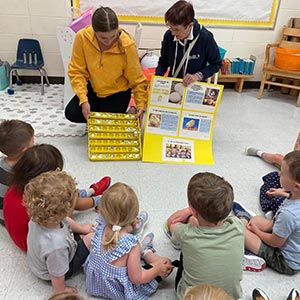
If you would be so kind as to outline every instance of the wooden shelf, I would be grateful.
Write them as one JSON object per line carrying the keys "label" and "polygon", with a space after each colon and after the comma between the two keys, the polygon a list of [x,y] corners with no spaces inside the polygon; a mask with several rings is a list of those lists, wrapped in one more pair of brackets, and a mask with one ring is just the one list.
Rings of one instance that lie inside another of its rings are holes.
{"label": "wooden shelf", "polygon": [[242,92],[245,79],[249,79],[254,77],[254,75],[236,74],[229,74],[223,75],[219,74],[218,77],[218,83],[227,82],[235,82],[235,84],[234,88],[237,92],[241,93]]}

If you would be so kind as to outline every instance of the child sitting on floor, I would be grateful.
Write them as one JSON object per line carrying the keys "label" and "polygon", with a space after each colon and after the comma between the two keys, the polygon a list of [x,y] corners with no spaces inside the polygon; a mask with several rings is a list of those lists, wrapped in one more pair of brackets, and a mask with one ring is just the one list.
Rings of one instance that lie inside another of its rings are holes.
{"label": "child sitting on floor", "polygon": [[273,220],[269,220],[260,216],[251,217],[247,211],[241,209],[235,213],[243,222],[245,227],[245,248],[264,259],[269,267],[280,273],[285,274],[292,275],[296,273],[300,270],[300,151],[294,151],[287,154],[282,161],[280,175],[280,182],[283,188],[289,192],[289,197],[286,198],[281,206],[278,210]]}
{"label": "child sitting on floor", "polygon": [[[98,225],[95,229],[95,235],[92,239],[92,245],[90,254],[85,264],[86,284],[87,292],[92,295],[117,300],[148,299],[151,294],[155,292],[162,277],[165,278],[172,272],[173,267],[168,259],[158,256],[153,248],[152,240],[154,236],[152,232],[145,236],[140,245],[139,241],[140,237],[132,234],[133,228],[132,224],[134,223],[139,210],[139,205],[137,197],[134,191],[128,185],[121,183],[116,183],[109,188],[103,195],[98,207],[100,216],[97,220]],[[140,263],[141,253],[146,265],[142,269]]]}
{"label": "child sitting on floor", "polygon": [[0,150],[5,156],[0,159],[0,224],[4,225],[3,208],[3,202],[4,196],[8,188],[9,184],[9,178],[11,171],[11,169],[19,159],[25,150],[30,147],[34,145],[34,130],[31,125],[23,121],[22,120],[11,120],[5,120],[1,122],[0,127]]}
{"label": "child sitting on floor", "polygon": [[[73,287],[65,286],[65,279],[80,271],[89,253],[90,244],[92,233],[92,224],[79,225],[72,219],[67,217],[74,207],[78,196],[78,192],[74,179],[64,171],[53,171],[45,172],[34,178],[26,185],[24,192],[24,203],[31,218],[29,223],[27,260],[29,268],[35,276],[43,280],[51,280],[55,292],[60,292],[65,291],[73,293],[78,291]],[[82,239],[80,235],[83,235]]]}
{"label": "child sitting on floor", "polygon": [[[58,169],[62,170],[63,166],[63,157],[59,150],[54,146],[47,144],[40,144],[29,148],[25,151],[17,163],[13,167],[12,172],[11,185],[5,195],[4,200],[4,205],[3,209],[5,224],[7,230],[11,238],[18,247],[27,252],[27,238],[29,218],[26,209],[23,204],[23,193],[25,185],[32,179],[44,172]],[[78,197],[75,206],[75,210],[85,210],[98,205],[102,192],[110,185],[110,177],[105,177],[97,183],[91,186],[95,187],[95,188],[93,197]],[[87,194],[87,191],[81,190],[79,195]],[[72,212],[70,211],[69,217]]]}
{"label": "child sitting on floor", "polygon": [[[280,183],[279,174],[277,171],[274,171],[269,173],[262,177],[263,183],[260,189],[260,204],[262,209],[267,219],[272,219],[283,202],[288,195],[286,191],[282,188]],[[246,148],[246,154],[252,156],[257,156],[266,162],[274,165],[280,169],[282,164],[283,156],[282,154],[274,153],[269,153],[252,147]],[[300,150],[300,133],[299,133],[295,142],[294,147],[294,151]]]}
{"label": "child sitting on floor", "polygon": [[175,246],[182,250],[175,283],[178,298],[182,299],[185,292],[188,287],[201,284],[211,284],[223,289],[235,299],[242,298],[241,279],[242,281],[242,265],[244,249],[243,225],[239,219],[235,217],[229,217],[231,210],[234,196],[232,186],[221,177],[208,172],[206,173],[197,173],[189,181],[187,190],[189,207],[180,211],[175,217],[173,216],[172,220],[168,219],[165,230],[167,235]]}

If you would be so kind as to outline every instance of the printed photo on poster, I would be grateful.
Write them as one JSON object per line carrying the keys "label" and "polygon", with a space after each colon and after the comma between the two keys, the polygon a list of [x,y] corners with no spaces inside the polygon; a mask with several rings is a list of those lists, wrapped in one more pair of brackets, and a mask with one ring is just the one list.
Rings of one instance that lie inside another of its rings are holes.
{"label": "printed photo on poster", "polygon": [[219,90],[215,88],[206,88],[203,104],[206,105],[215,107],[216,106],[216,102],[218,98]]}
{"label": "printed photo on poster", "polygon": [[146,122],[146,132],[160,134],[164,134],[168,135],[175,136],[178,134],[179,119],[179,113],[181,113],[177,110],[165,109],[161,108],[157,108],[151,107],[153,108],[150,108],[148,116]]}
{"label": "printed photo on poster", "polygon": [[182,102],[182,100],[184,93],[184,87],[182,83],[183,82],[173,81],[172,82],[171,89],[169,97],[169,101],[167,101],[171,104],[173,104],[181,106]]}
{"label": "printed photo on poster", "polygon": [[186,88],[186,93],[185,95],[183,109],[198,110],[204,111],[207,112],[214,112],[216,104],[219,94],[220,91],[218,87],[211,86],[207,85],[192,84],[192,85]]}
{"label": "printed photo on poster", "polygon": [[210,134],[212,123],[212,117],[214,117],[210,114],[190,112],[183,111],[182,116],[182,120],[180,128],[180,136],[198,139],[207,140],[210,138]]}
{"label": "printed photo on poster", "polygon": [[172,84],[172,81],[165,79],[162,77],[157,77],[153,79],[151,96],[150,101],[151,104],[163,105],[167,105],[169,101],[170,92]]}
{"label": "printed photo on poster", "polygon": [[194,162],[194,142],[192,141],[177,139],[164,138],[163,141],[162,158],[164,161],[168,161],[189,162]]}

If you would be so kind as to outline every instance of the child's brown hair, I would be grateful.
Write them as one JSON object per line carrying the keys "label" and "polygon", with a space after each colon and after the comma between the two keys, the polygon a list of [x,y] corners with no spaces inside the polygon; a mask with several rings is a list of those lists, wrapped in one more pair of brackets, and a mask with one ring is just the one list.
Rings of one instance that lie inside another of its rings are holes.
{"label": "child's brown hair", "polygon": [[292,151],[285,155],[283,159],[287,164],[289,168],[290,177],[296,181],[300,183],[300,151]]}
{"label": "child's brown hair", "polygon": [[10,184],[15,186],[20,192],[23,192],[25,185],[32,179],[44,172],[51,171],[58,169],[63,170],[63,158],[61,152],[57,148],[52,145],[48,144],[40,144],[27,149],[23,154],[17,163],[13,166],[12,170],[12,174]]}
{"label": "child's brown hair", "polygon": [[211,223],[215,224],[224,219],[228,216],[232,208],[233,200],[234,198],[233,189],[231,185],[221,177],[212,173],[207,172],[203,173],[198,173],[193,176],[190,180],[188,184],[188,202],[197,212],[203,218],[207,221]]}
{"label": "child's brown hair", "polygon": [[30,124],[20,120],[13,119],[11,120],[5,120],[1,122],[0,127],[0,151],[9,157],[15,157],[21,154],[29,145],[34,135],[34,129]]}

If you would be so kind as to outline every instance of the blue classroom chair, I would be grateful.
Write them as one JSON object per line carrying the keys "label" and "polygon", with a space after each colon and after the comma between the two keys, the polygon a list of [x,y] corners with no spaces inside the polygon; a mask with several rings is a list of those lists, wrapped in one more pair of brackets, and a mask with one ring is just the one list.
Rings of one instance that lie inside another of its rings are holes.
{"label": "blue classroom chair", "polygon": [[11,65],[10,78],[10,83],[8,91],[9,95],[14,93],[12,78],[14,73],[17,79],[16,83],[21,86],[22,82],[19,78],[17,71],[18,69],[37,70],[40,72],[41,80],[41,94],[44,95],[44,78],[45,76],[47,86],[50,86],[49,81],[46,70],[43,68],[44,62],[42,53],[39,41],[35,39],[20,39],[18,43],[17,54],[17,59],[15,63]]}

